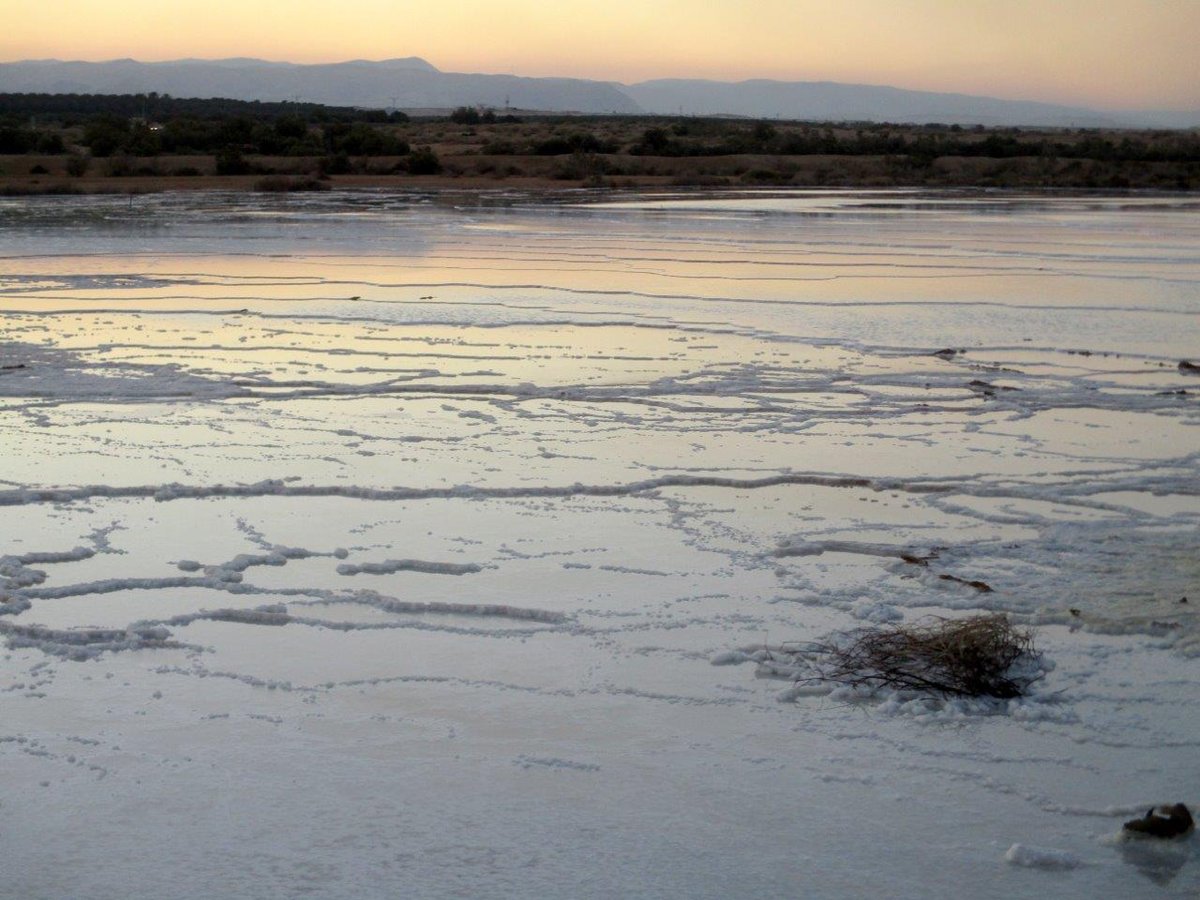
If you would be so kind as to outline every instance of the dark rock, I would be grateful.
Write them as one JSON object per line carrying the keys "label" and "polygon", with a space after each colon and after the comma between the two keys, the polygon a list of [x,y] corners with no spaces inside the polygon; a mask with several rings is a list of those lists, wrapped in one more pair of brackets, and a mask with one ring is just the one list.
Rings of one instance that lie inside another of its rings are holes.
{"label": "dark rock", "polygon": [[1200,365],[1185,360],[1181,360],[1178,365],[1178,369],[1181,373],[1186,374],[1200,375]]}
{"label": "dark rock", "polygon": [[1149,809],[1145,816],[1125,822],[1123,826],[1124,831],[1140,835],[1167,839],[1181,836],[1194,830],[1194,821],[1187,807],[1182,803],[1172,804]]}
{"label": "dark rock", "polygon": [[989,593],[993,592],[993,588],[985,582],[978,580],[969,580],[950,574],[939,574],[939,579],[965,585],[970,587],[982,593]]}
{"label": "dark rock", "polygon": [[997,391],[1010,392],[1019,391],[1019,388],[994,384],[980,379],[974,379],[966,384],[969,389],[986,397],[994,397]]}

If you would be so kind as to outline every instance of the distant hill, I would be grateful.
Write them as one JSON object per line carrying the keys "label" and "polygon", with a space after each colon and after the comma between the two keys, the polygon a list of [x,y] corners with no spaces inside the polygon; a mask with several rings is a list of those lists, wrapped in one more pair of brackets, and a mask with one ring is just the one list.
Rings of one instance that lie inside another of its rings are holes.
{"label": "distant hill", "polygon": [[291,101],[376,108],[445,109],[465,105],[596,114],[720,115],[807,120],[1080,127],[1148,127],[1183,128],[1200,126],[1200,111],[1109,112],[1037,102],[828,82],[741,81],[737,83],[688,79],[662,79],[626,85],[588,80],[442,72],[420,57],[376,61],[357,60],[332,64],[306,65],[240,58],[143,63],[128,59],[97,63],[42,60],[0,64],[0,92],[96,93],[115,94],[159,92],[178,97],[221,97],[240,100]]}
{"label": "distant hill", "polygon": [[915,123],[938,122],[949,124],[1109,127],[1118,124],[1114,116],[1088,109],[970,95],[907,90],[892,87],[847,84],[831,82],[792,82],[753,80],[734,83],[701,80],[667,79],[637,83],[623,89],[646,111],[709,115],[723,114],[767,118]]}
{"label": "distant hill", "polygon": [[273,101],[292,100],[333,105],[384,108],[441,108],[479,104],[500,108],[511,107],[552,111],[637,114],[642,110],[626,95],[608,83],[577,79],[443,73],[422,59],[416,57],[375,62],[353,61],[333,64],[303,65],[250,59],[198,60],[146,63],[126,59],[100,63],[47,60],[0,64],[0,92],[98,93],[119,94],[156,92],[182,97],[223,97],[232,99]]}
{"label": "distant hill", "polygon": [[826,82],[793,82],[754,80],[732,83],[706,80],[660,79],[622,87],[645,111],[662,114],[721,115],[825,121],[853,121],[1004,126],[1009,125],[1064,127],[1144,127],[1187,128],[1200,126],[1200,111],[1153,111],[1103,112],[1088,108],[960,94],[917,91],[888,87]]}

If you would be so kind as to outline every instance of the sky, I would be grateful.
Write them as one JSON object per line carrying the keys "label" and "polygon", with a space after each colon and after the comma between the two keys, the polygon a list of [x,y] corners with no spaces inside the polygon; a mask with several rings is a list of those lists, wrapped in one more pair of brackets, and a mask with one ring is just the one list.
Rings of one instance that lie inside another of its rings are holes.
{"label": "sky", "polygon": [[321,62],[420,56],[444,71],[580,77],[628,83],[658,77],[842,81],[1055,102],[1111,109],[1200,109],[1200,0],[504,0],[338,0],[53,0],[0,0],[0,61],[45,58],[96,60],[132,58],[144,61],[245,56],[292,62]]}

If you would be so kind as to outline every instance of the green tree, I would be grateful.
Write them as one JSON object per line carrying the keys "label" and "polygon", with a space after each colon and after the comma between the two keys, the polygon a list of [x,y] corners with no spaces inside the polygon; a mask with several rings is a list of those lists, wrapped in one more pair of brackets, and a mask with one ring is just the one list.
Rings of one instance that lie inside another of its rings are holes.
{"label": "green tree", "polygon": [[434,151],[428,145],[412,151],[408,161],[408,170],[411,175],[428,175],[437,174],[442,171],[442,164]]}
{"label": "green tree", "polygon": [[304,138],[307,134],[308,130],[307,122],[299,116],[294,114],[290,114],[278,118],[274,123],[273,127],[277,136],[286,140],[296,140]]}
{"label": "green tree", "polygon": [[462,106],[455,109],[450,115],[450,120],[458,124],[475,125],[480,123],[481,119],[479,111],[472,107]]}
{"label": "green tree", "polygon": [[651,128],[644,131],[640,144],[640,152],[646,155],[662,155],[669,149],[671,138],[667,131],[661,128]]}
{"label": "green tree", "polygon": [[127,121],[117,116],[105,115],[92,120],[84,129],[82,143],[89,147],[93,157],[107,157],[124,147],[129,135],[129,130]]}

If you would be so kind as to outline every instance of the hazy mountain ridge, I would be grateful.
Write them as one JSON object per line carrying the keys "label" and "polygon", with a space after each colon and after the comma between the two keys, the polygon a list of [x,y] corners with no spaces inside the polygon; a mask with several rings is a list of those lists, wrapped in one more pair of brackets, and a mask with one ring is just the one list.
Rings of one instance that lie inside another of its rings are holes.
{"label": "hazy mountain ridge", "polygon": [[629,97],[608,83],[577,79],[443,73],[424,60],[416,57],[375,62],[359,60],[330,64],[303,65],[240,59],[216,60],[184,60],[146,64],[131,60],[88,62],[34,61],[0,64],[0,92],[97,93],[144,93],[153,91],[180,97],[225,97],[230,99],[275,101],[294,100],[344,106],[428,108],[478,104],[558,111],[635,114],[642,111]]}
{"label": "hazy mountain ridge", "polygon": [[919,91],[880,85],[864,85],[833,82],[789,82],[759,79],[734,83],[694,79],[658,79],[630,85],[623,89],[647,111],[701,115],[731,115],[808,120],[893,122],[1071,127],[1147,127],[1186,128],[1200,126],[1200,110],[1185,111],[1171,110],[1103,111],[1083,107],[955,93]]}
{"label": "hazy mountain ridge", "polygon": [[625,91],[644,108],[664,112],[682,110],[686,114],[709,115],[733,114],[765,118],[778,117],[786,119],[920,122],[993,125],[1014,124],[1057,126],[1111,127],[1118,124],[1114,116],[1090,109],[960,94],[916,91],[892,87],[825,82],[787,82],[758,79],[735,83],[685,79],[661,79],[630,85]]}
{"label": "hazy mountain ridge", "polygon": [[298,64],[241,58],[144,63],[129,59],[98,62],[34,60],[0,64],[0,92],[99,93],[164,93],[180,97],[224,97],[243,100],[295,100],[335,105],[417,109],[479,105],[547,111],[591,113],[717,115],[815,120],[1080,127],[1200,127],[1200,111],[1146,111],[1112,112],[1048,103],[832,82],[790,82],[760,79],[734,83],[699,79],[658,79],[627,85],[582,79],[442,72],[419,56],[379,61],[355,60],[330,64]]}

